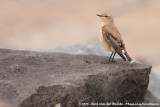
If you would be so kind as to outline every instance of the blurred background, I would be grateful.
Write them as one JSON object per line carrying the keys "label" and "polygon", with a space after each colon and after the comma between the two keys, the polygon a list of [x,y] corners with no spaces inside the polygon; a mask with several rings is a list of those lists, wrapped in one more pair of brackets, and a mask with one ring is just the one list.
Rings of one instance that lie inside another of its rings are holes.
{"label": "blurred background", "polygon": [[160,0],[66,0],[4,0],[0,0],[0,48],[23,49],[52,49],[58,46],[69,46],[81,43],[85,43],[95,41],[99,41],[100,27],[102,22],[99,17],[96,16],[97,13],[110,12],[114,17],[115,23],[119,30],[125,43],[130,56],[145,63],[153,66],[153,71],[160,73]]}

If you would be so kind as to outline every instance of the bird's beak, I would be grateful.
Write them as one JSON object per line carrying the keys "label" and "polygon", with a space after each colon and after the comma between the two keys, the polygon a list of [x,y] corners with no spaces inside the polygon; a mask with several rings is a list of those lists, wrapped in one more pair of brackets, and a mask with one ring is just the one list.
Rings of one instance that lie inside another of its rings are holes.
{"label": "bird's beak", "polygon": [[97,16],[102,17],[102,15],[97,14]]}

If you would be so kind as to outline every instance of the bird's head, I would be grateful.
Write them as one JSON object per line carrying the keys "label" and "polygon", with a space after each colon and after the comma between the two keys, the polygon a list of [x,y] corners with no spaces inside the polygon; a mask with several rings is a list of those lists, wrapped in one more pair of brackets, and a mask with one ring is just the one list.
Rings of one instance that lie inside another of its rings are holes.
{"label": "bird's head", "polygon": [[103,22],[109,24],[114,23],[112,15],[111,15],[107,13],[102,13],[104,14],[97,14],[97,16],[99,16],[102,20]]}

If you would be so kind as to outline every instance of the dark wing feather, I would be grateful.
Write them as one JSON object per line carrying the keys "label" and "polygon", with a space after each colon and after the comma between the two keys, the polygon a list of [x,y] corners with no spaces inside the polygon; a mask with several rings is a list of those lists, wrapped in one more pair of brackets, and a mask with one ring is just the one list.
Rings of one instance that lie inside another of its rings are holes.
{"label": "dark wing feather", "polygon": [[[114,47],[114,49],[119,55],[120,56],[126,61],[126,59],[123,55],[121,50],[122,46],[121,48],[122,44],[121,46],[122,42],[120,45],[116,40],[116,38],[112,38],[114,37],[110,34],[108,33],[105,33],[105,36],[103,33],[104,39],[105,41],[109,41],[109,42],[112,47],[113,49]],[[104,34],[104,31],[103,32]]]}
{"label": "dark wing feather", "polygon": [[110,45],[115,49],[115,51],[119,50],[120,48],[118,44],[118,43],[115,38],[112,37],[114,36],[110,35],[112,34],[106,33],[103,31],[104,40],[107,41],[109,41]]}
{"label": "dark wing feather", "polygon": [[119,49],[119,47],[115,39],[111,36],[109,36],[108,39],[110,42],[110,43],[115,50],[118,51]]}

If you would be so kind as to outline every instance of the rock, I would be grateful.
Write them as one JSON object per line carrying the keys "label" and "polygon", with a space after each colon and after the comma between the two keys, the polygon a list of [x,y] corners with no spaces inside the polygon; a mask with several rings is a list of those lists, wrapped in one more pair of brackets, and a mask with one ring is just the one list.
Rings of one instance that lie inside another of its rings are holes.
{"label": "rock", "polygon": [[[106,51],[103,46],[102,46],[100,42],[89,42],[91,43],[80,44],[72,46],[66,47],[59,47],[55,49],[49,50],[41,50],[41,52],[60,52],[74,54],[93,54],[103,56],[109,56],[110,54],[110,52]],[[148,88],[149,91],[151,96],[154,96],[154,98],[152,98],[153,97],[146,98],[146,100],[151,103],[153,102],[153,99],[154,99],[155,99],[154,103],[155,102],[159,101],[160,97],[160,75],[158,74],[154,71],[152,71],[150,75],[150,80]],[[133,59],[135,62],[140,63],[140,62]],[[116,58],[120,58],[117,54],[116,57]],[[149,101],[149,98],[152,99]],[[152,94],[154,95],[151,95]]]}
{"label": "rock", "polygon": [[[116,102],[118,101],[123,103],[128,102],[143,102],[145,93],[146,93],[149,81],[149,75],[151,68],[151,66],[135,63],[132,65],[127,62],[125,62],[120,59],[116,59],[116,63],[106,64],[102,64],[101,62],[105,61],[109,58],[107,56],[87,55],[78,55],[59,53],[46,53],[26,51],[18,51],[14,50],[0,49],[0,100],[4,100],[10,104],[10,107],[15,107],[19,104],[19,107],[49,107],[61,105],[63,107],[77,107],[83,104],[96,104],[97,102],[102,103]],[[14,94],[14,97],[9,96]]]}
{"label": "rock", "polygon": [[[96,42],[90,42],[92,43],[78,44],[73,46],[65,47],[60,47],[50,50],[45,50],[48,52],[60,52],[64,53],[77,54],[93,54],[103,56],[108,56],[112,53],[108,51],[104,48],[103,47],[101,44],[102,43]],[[116,57],[118,57],[117,55]]]}
{"label": "rock", "polygon": [[[42,52],[54,52],[58,53],[59,52],[63,53],[76,54],[92,54],[102,56],[110,56],[111,54],[111,52],[107,51],[102,45],[100,42],[91,42],[89,43],[79,44],[71,46],[65,47],[58,47],[54,49],[46,50],[33,50],[31,51]],[[122,59],[118,56],[120,55],[117,55],[116,53],[115,58],[118,58]],[[135,61],[134,58],[133,60]],[[138,62],[137,60],[136,62]]]}
{"label": "rock", "polygon": [[[149,84],[148,89],[149,90],[152,95],[153,93],[153,97],[154,96],[158,99],[155,101],[160,100],[160,75],[157,73],[156,72],[152,71],[150,75],[150,80]],[[151,101],[152,101],[152,100],[151,99]]]}
{"label": "rock", "polygon": [[150,103],[156,103],[160,104],[160,100],[156,97],[149,91],[148,90],[145,96],[145,101],[143,102]]}

